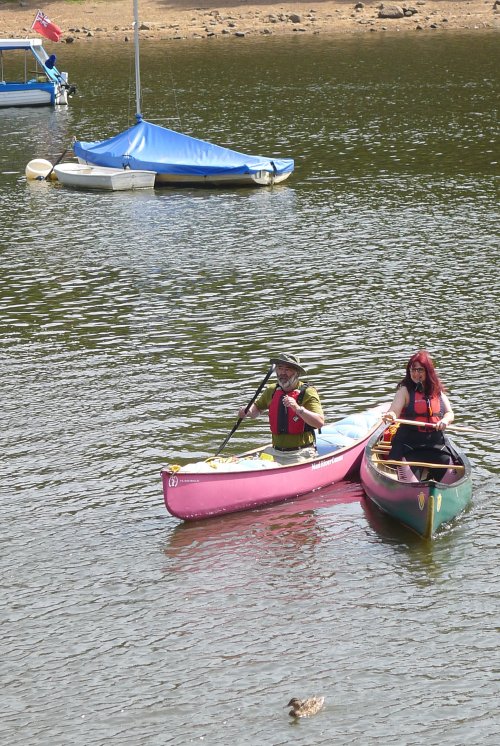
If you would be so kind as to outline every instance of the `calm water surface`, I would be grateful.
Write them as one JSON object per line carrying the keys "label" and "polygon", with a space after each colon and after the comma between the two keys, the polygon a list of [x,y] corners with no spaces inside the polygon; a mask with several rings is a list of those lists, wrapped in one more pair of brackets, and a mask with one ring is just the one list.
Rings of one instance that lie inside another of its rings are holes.
{"label": "calm water surface", "polygon": [[[33,157],[57,158],[74,136],[101,139],[126,127],[134,110],[131,45],[88,45],[59,50],[61,65],[81,89],[67,111],[0,110],[0,327],[2,390],[2,631],[3,715],[0,730],[3,743],[48,745],[271,744],[497,744],[500,737],[498,710],[498,496],[500,483],[497,439],[478,434],[460,439],[475,464],[472,508],[430,545],[395,527],[366,503],[357,482],[344,483],[282,506],[184,525],[163,508],[159,470],[167,462],[185,463],[214,453],[266,372],[270,353],[286,349],[300,354],[332,420],[390,397],[410,354],[421,345],[431,350],[450,392],[459,423],[500,430],[498,227],[498,35],[478,34],[216,42],[143,45],[144,112],[149,119],[247,152],[296,157],[296,171],[287,184],[270,190],[169,190],[116,194],[76,193],[53,184],[24,181],[24,166]],[[314,719],[291,724],[285,706],[290,698],[318,693],[327,697],[324,711]],[[266,438],[265,421],[244,424],[227,447],[230,454]]]}

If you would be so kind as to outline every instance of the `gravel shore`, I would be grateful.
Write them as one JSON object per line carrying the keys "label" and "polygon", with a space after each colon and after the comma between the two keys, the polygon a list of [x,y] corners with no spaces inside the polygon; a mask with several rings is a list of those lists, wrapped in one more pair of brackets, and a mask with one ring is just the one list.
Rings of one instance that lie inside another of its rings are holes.
{"label": "gravel shore", "polygon": [[[399,33],[406,32],[432,33],[436,30],[500,30],[500,0],[418,0],[401,4],[392,3],[343,1],[339,0],[305,4],[300,2],[253,4],[241,0],[232,4],[206,4],[184,0],[140,0],[139,5],[142,38],[172,39],[237,38],[260,35],[309,34]],[[41,5],[43,10],[63,31],[62,41],[67,43],[86,42],[100,38],[131,39],[133,28],[133,0],[84,0],[77,2],[26,0],[19,2],[4,2],[0,1],[0,38],[27,37],[36,12]]]}

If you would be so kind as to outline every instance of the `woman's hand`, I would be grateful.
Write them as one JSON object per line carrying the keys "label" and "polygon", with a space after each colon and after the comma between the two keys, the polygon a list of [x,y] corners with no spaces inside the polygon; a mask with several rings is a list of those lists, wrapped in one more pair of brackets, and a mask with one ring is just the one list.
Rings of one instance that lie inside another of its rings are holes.
{"label": "woman's hand", "polygon": [[390,410],[389,411],[383,414],[382,419],[384,423],[389,424],[394,422],[397,418],[397,417],[394,411]]}

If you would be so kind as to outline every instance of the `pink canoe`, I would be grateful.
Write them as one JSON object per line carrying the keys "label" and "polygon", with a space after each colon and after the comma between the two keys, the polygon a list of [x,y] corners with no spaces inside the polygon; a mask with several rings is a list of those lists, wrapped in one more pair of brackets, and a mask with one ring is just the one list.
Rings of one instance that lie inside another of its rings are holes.
{"label": "pink canoe", "polygon": [[261,507],[294,498],[341,480],[358,470],[366,443],[381,423],[381,415],[387,408],[387,403],[358,414],[351,415],[331,425],[325,426],[317,437],[318,456],[310,461],[290,466],[281,466],[260,456],[265,446],[235,457],[225,458],[218,457],[184,466],[170,465],[161,471],[165,506],[172,515],[184,520],[194,520]]}

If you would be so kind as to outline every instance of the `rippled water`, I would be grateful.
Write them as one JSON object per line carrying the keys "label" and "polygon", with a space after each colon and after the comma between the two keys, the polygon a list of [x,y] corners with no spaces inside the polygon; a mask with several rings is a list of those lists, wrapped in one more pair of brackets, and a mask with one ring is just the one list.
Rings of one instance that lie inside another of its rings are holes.
{"label": "rippled water", "polygon": [[[71,192],[53,184],[24,182],[24,166],[33,157],[58,157],[75,134],[84,139],[110,135],[127,125],[130,47],[80,46],[65,61],[82,94],[65,112],[0,110],[0,200],[0,326],[3,415],[2,504],[2,583],[3,741],[10,744],[297,744],[496,744],[498,740],[498,512],[499,468],[497,438],[478,434],[460,439],[474,462],[474,500],[471,509],[429,546],[394,526],[367,504],[357,482],[347,482],[287,505],[183,525],[163,508],[159,470],[165,462],[201,459],[216,450],[267,370],[269,353],[286,349],[300,353],[331,420],[391,396],[411,351],[425,345],[434,355],[461,424],[498,430],[498,250],[497,35],[298,40],[143,46],[144,114],[176,128],[179,111],[183,131],[251,152],[296,157],[296,172],[284,186],[268,190],[161,190],[107,195]],[[285,706],[291,696],[324,694],[325,710],[313,720],[291,724]],[[227,446],[230,453],[261,442],[267,432],[264,421],[245,423]]]}

